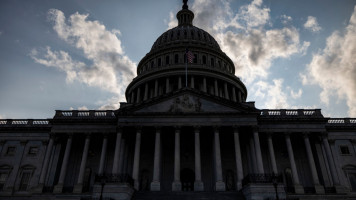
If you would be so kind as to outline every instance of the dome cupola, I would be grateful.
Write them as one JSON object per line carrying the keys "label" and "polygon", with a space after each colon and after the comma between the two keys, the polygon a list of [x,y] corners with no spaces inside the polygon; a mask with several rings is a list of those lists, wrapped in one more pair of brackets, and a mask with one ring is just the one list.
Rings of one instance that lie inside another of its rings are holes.
{"label": "dome cupola", "polygon": [[188,26],[192,26],[192,22],[194,17],[194,13],[188,9],[187,0],[183,0],[184,5],[182,6],[182,10],[178,12],[176,16],[177,16],[178,22],[178,26],[182,26],[186,25]]}

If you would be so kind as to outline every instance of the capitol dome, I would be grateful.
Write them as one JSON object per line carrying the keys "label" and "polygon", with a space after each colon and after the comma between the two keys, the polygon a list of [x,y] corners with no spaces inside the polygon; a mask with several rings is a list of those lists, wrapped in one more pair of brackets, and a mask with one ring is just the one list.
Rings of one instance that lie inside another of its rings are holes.
{"label": "capitol dome", "polygon": [[[215,39],[207,32],[193,25],[194,13],[187,8],[189,7],[185,4],[182,9],[177,14],[178,26],[163,33],[154,43],[150,51],[142,59],[139,63],[137,69],[137,76],[128,86],[126,92],[127,103],[136,104],[144,103],[153,99],[182,90],[192,90],[199,93],[228,101],[242,103],[246,101],[247,95],[247,90],[245,86],[238,77],[235,76],[235,68],[231,59],[221,50],[219,45]],[[190,51],[194,58],[188,62],[186,51]]]}

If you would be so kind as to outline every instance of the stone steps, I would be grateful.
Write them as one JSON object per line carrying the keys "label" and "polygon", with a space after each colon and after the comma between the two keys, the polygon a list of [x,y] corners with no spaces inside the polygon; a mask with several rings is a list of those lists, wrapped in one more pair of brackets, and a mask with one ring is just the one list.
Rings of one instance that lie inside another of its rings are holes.
{"label": "stone steps", "polygon": [[241,192],[136,192],[133,197],[132,199],[135,200],[245,200],[245,199]]}

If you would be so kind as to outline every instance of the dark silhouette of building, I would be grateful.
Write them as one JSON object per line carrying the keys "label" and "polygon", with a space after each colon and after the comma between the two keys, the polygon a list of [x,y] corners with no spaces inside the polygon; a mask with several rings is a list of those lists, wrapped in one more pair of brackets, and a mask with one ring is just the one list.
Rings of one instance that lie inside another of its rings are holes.
{"label": "dark silhouette of building", "polygon": [[275,110],[257,109],[252,102],[246,102],[247,89],[240,79],[236,76],[233,62],[220,48],[215,39],[205,31],[193,26],[194,13],[188,9],[187,0],[177,14],[178,26],[163,33],[154,43],[151,50],[138,64],[137,75],[127,88],[125,95],[128,103],[122,103],[119,110],[107,110],[71,111],[57,110],[53,119],[41,120],[0,120],[0,198],[5,199],[185,199],[251,199],[255,200],[276,199],[356,199],[356,119],[344,118],[327,118],[322,115],[320,109],[285,109]]}

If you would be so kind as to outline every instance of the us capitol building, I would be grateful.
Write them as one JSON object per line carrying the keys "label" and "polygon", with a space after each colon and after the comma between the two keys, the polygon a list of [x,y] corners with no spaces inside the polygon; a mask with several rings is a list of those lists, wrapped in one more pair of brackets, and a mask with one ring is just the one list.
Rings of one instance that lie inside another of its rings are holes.
{"label": "us capitol building", "polygon": [[[215,39],[205,31],[193,26],[194,13],[188,9],[186,0],[182,8],[177,14],[178,26],[163,33],[154,43],[150,51],[138,64],[137,75],[129,85],[125,93],[127,102],[121,104],[119,110],[56,110],[55,116],[50,119],[0,119],[0,199],[52,200],[137,199],[207,199],[246,200],[287,199],[299,200],[308,199],[356,199],[356,119],[348,118],[328,118],[323,116],[320,109],[283,109],[277,110],[257,109],[253,102],[246,102],[248,92],[242,81],[236,76],[233,62],[220,48]],[[189,67],[187,76],[186,71],[187,62]]]}

